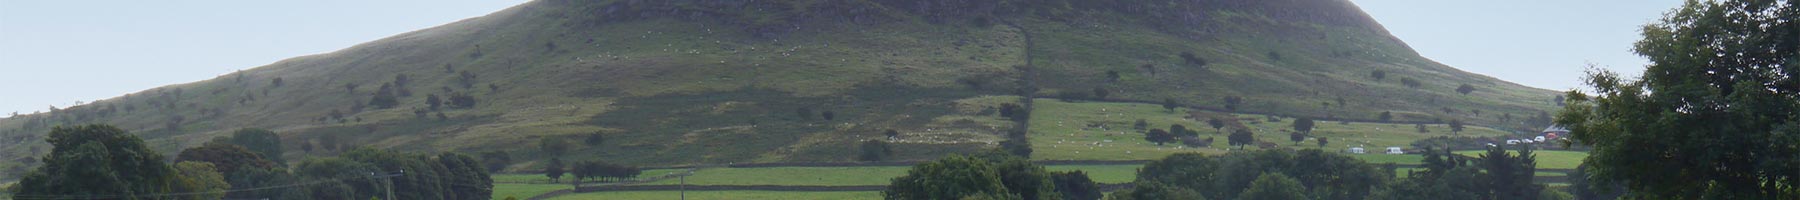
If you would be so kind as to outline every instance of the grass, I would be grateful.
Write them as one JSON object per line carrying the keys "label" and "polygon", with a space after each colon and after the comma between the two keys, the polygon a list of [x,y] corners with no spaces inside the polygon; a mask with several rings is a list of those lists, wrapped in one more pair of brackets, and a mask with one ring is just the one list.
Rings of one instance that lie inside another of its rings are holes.
{"label": "grass", "polygon": [[557,190],[573,188],[572,186],[563,184],[524,184],[502,183],[494,183],[493,190],[492,199],[504,199],[507,197],[514,197],[518,199],[524,199]]}
{"label": "grass", "polygon": [[[887,185],[891,178],[904,175],[911,167],[889,166],[879,167],[781,167],[759,168],[716,168],[700,170],[686,179],[687,184],[694,185],[788,185],[811,186]],[[671,185],[678,184],[680,180],[668,179],[644,184],[651,185]]]}
{"label": "grass", "polygon": [[[1534,152],[1536,159],[1538,169],[1576,169],[1589,154],[1585,152],[1573,151],[1562,151],[1540,150]],[[1462,155],[1479,157],[1478,156],[1485,153],[1485,151],[1472,150],[1470,151],[1457,151],[1453,153]],[[1517,154],[1516,151],[1509,151],[1509,153]]]}
{"label": "grass", "polygon": [[[543,174],[494,174],[490,176],[493,181],[497,183],[529,183],[536,184],[549,182],[549,178]],[[640,177],[656,177],[685,171],[685,169],[652,169],[650,170],[644,170],[640,175]],[[565,174],[562,180],[565,181],[570,180],[572,175],[568,174]]]}
{"label": "grass", "polygon": [[[684,194],[686,199],[703,200],[878,200],[882,198],[879,192],[871,191],[841,192],[797,192],[775,191],[688,191]],[[675,199],[683,197],[679,191],[618,191],[616,192],[604,192],[578,193],[550,198],[556,200],[595,199]]]}
{"label": "grass", "polygon": [[[1102,102],[1069,102],[1052,99],[1035,99],[1031,121],[1031,140],[1034,150],[1033,159],[1046,160],[1142,160],[1159,159],[1167,155],[1185,152],[1218,154],[1230,151],[1225,134],[1212,128],[1202,120],[1188,119],[1188,109],[1178,109],[1172,112],[1154,104]],[[1317,121],[1311,138],[1298,144],[1291,141],[1288,133],[1294,120],[1288,117],[1279,122],[1268,122],[1265,115],[1213,113],[1210,116],[1228,116],[1239,119],[1244,128],[1252,129],[1257,140],[1295,148],[1317,149],[1316,136],[1329,138],[1326,151],[1340,152],[1350,147],[1360,146],[1378,152],[1389,146],[1407,147],[1418,139],[1449,134],[1446,126],[1427,126],[1434,133],[1420,133],[1410,124],[1355,123],[1343,124],[1333,121]],[[1215,138],[1211,147],[1189,148],[1173,144],[1156,145],[1143,140],[1143,133],[1132,129],[1132,123],[1139,119],[1145,120],[1152,129],[1167,129],[1174,124],[1179,124],[1198,132],[1200,138]],[[1470,126],[1456,136],[1499,136],[1509,133],[1486,127]],[[1394,162],[1399,163],[1416,163],[1417,159],[1408,160],[1402,156],[1369,155],[1372,163]]]}
{"label": "grass", "polygon": [[1370,153],[1368,154],[1347,154],[1353,157],[1358,158],[1372,164],[1376,164],[1393,163],[1401,165],[1414,165],[1421,164],[1423,156],[1415,154],[1388,154]]}
{"label": "grass", "polygon": [[1135,180],[1137,171],[1143,165],[1050,165],[1045,168],[1050,171],[1069,171],[1080,170],[1087,174],[1091,180],[1097,183],[1107,184],[1128,183]]}

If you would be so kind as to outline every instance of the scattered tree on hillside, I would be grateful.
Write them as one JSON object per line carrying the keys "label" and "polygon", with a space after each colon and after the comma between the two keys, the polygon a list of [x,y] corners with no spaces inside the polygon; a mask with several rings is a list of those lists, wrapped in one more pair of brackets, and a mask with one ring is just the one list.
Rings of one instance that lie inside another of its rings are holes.
{"label": "scattered tree on hillside", "polygon": [[1092,93],[1093,93],[1095,99],[1100,100],[1104,100],[1109,96],[1110,92],[1105,89],[1100,87],[1095,87],[1097,88],[1094,88]]}
{"label": "scattered tree on hillside", "polygon": [[1378,69],[1376,70],[1371,71],[1370,76],[1376,80],[1379,81],[1384,80],[1387,75],[1387,71]]}
{"label": "scattered tree on hillside", "polygon": [[900,133],[893,129],[888,129],[884,131],[883,134],[884,135],[891,139],[892,138],[896,138],[899,134]]}
{"label": "scattered tree on hillside", "polygon": [[1228,135],[1228,141],[1229,145],[1236,146],[1241,148],[1245,145],[1251,145],[1255,143],[1255,138],[1251,131],[1244,129],[1235,129],[1232,133]]}
{"label": "scattered tree on hillside", "polygon": [[564,175],[565,171],[565,167],[563,161],[558,158],[551,158],[545,166],[545,170],[544,170],[546,177],[550,178],[550,183],[556,183]]}
{"label": "scattered tree on hillside", "polygon": [[1420,124],[1416,124],[1415,128],[1417,129],[1417,132],[1422,133],[1428,133],[1430,132],[1426,125],[1422,123]]}
{"label": "scattered tree on hillside", "polygon": [[1300,117],[1296,119],[1292,125],[1294,131],[1302,133],[1310,133],[1316,125],[1314,120],[1310,118],[1304,117]]}
{"label": "scattered tree on hillside", "polygon": [[1160,146],[1167,142],[1169,142],[1173,139],[1174,135],[1164,130],[1160,129],[1151,129],[1150,131],[1146,132],[1145,139],[1147,141],[1155,143]]}
{"label": "scattered tree on hillside", "polygon": [[1566,106],[1566,101],[1565,103],[1566,98],[1562,95],[1556,95],[1552,100],[1553,103],[1558,106]]}
{"label": "scattered tree on hillside", "polygon": [[1417,80],[1414,79],[1409,77],[1401,77],[1401,82],[1404,86],[1415,89],[1420,87],[1423,84]]}
{"label": "scattered tree on hillside", "polygon": [[1107,71],[1106,72],[1106,78],[1107,82],[1118,82],[1121,78],[1121,76],[1118,71],[1113,70],[1109,70]]}
{"label": "scattered tree on hillside", "polygon": [[1272,61],[1281,61],[1283,56],[1279,53],[1275,51],[1269,51],[1267,52],[1266,53],[1266,57]]}
{"label": "scattered tree on hillside", "polygon": [[1173,112],[1179,106],[1175,101],[1174,99],[1170,98],[1165,98],[1165,99],[1162,104],[1162,107],[1166,110]]}
{"label": "scattered tree on hillside", "polygon": [[1448,122],[1448,124],[1451,129],[1453,135],[1459,133],[1459,132],[1464,130],[1465,127],[1463,122],[1459,119],[1453,119]]}
{"label": "scattered tree on hillside", "polygon": [[1135,123],[1133,125],[1133,129],[1136,130],[1143,131],[1147,129],[1149,125],[1145,119],[1137,119]]}
{"label": "scattered tree on hillside", "polygon": [[1199,132],[1189,129],[1183,125],[1177,124],[1172,124],[1169,130],[1169,133],[1176,137],[1197,137]]}
{"label": "scattered tree on hillside", "polygon": [[882,140],[865,140],[860,146],[860,153],[857,160],[864,161],[880,161],[884,160],[892,154],[892,150],[886,142]]}
{"label": "scattered tree on hillside", "polygon": [[473,108],[477,102],[475,98],[467,94],[463,93],[452,93],[449,98],[449,105],[454,108]]}
{"label": "scattered tree on hillside", "polygon": [[824,111],[820,114],[823,119],[828,121],[836,119],[835,118],[835,113],[832,111],[826,110],[828,111]]}
{"label": "scattered tree on hillside", "polygon": [[354,83],[346,83],[343,85],[346,90],[347,94],[353,95],[355,94],[355,90],[358,86],[358,84]]}
{"label": "scattered tree on hillside", "polygon": [[442,106],[443,102],[437,95],[433,94],[428,94],[426,100],[431,111],[437,111]]}
{"label": "scattered tree on hillside", "polygon": [[1378,115],[1378,119],[1382,122],[1390,122],[1393,118],[1393,114],[1392,116],[1391,111],[1383,111]]}
{"label": "scattered tree on hillside", "polygon": [[1009,103],[1002,103],[998,113],[1003,117],[1006,117],[1015,121],[1024,121],[1028,119],[1029,115],[1029,111],[1025,109],[1021,106],[1017,104]]}
{"label": "scattered tree on hillside", "polygon": [[1190,147],[1209,147],[1215,140],[1211,137],[1203,139],[1195,137],[1182,137],[1180,139],[1183,145]]}
{"label": "scattered tree on hillside", "polygon": [[280,77],[276,77],[271,80],[271,86],[274,87],[281,87],[283,84],[283,79]]}
{"label": "scattered tree on hillside", "polygon": [[1218,118],[1209,118],[1207,121],[1208,125],[1216,129],[1214,131],[1223,132],[1222,129],[1225,125],[1224,121]]}
{"label": "scattered tree on hillside", "polygon": [[1297,132],[1290,132],[1290,141],[1295,142],[1293,143],[1297,145],[1305,141],[1306,137],[1306,133],[1295,131]]}
{"label": "scattered tree on hillside", "polygon": [[1316,139],[1319,146],[1319,147],[1324,148],[1327,144],[1328,146],[1329,141],[1327,137],[1318,137]]}
{"label": "scattered tree on hillside", "polygon": [[1463,95],[1467,95],[1477,89],[1473,86],[1468,84],[1463,84],[1457,88],[1456,89],[1457,92],[1463,94]]}
{"label": "scattered tree on hillside", "polygon": [[1209,64],[1206,60],[1197,56],[1191,52],[1184,52],[1179,55],[1187,65],[1202,69],[1206,69],[1205,67]]}

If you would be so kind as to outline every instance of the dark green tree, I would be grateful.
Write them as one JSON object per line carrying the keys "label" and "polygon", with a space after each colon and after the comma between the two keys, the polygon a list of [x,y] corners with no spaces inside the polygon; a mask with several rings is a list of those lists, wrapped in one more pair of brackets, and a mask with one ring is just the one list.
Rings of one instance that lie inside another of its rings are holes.
{"label": "dark green tree", "polygon": [[552,183],[556,183],[564,175],[566,166],[564,165],[563,161],[557,158],[551,158],[545,166],[545,170],[544,170],[546,177],[548,177]]}
{"label": "dark green tree", "polygon": [[498,172],[505,169],[509,165],[513,163],[511,155],[504,151],[488,151],[480,153],[481,161],[481,165],[490,173]]}
{"label": "dark green tree", "polygon": [[1253,134],[1251,131],[1243,129],[1235,129],[1232,133],[1228,135],[1228,141],[1229,145],[1241,147],[1247,145],[1251,145],[1255,143],[1255,139]]}
{"label": "dark green tree", "polygon": [[970,157],[953,155],[937,160],[916,165],[904,175],[893,179],[882,194],[886,199],[915,200],[954,199],[986,193],[992,193],[1001,194],[1010,193],[1002,183],[998,171],[986,160]]}
{"label": "dark green tree", "polygon": [[[232,136],[223,140],[231,144],[235,144],[251,150],[263,158],[271,161],[278,165],[286,165],[285,160],[281,158],[284,152],[281,139],[276,133],[265,129],[245,128],[233,132]],[[216,143],[219,138],[215,138]]]}
{"label": "dark green tree", "polygon": [[43,164],[23,176],[12,190],[14,197],[86,195],[106,196],[110,198],[136,199],[135,195],[170,193],[169,185],[177,175],[174,169],[163,163],[164,157],[148,147],[136,136],[109,125],[54,126],[46,139],[52,146],[51,152],[43,158]]}
{"label": "dark green tree", "polygon": [[1456,134],[1462,131],[1466,128],[1464,123],[1459,119],[1453,119],[1448,122],[1448,126],[1451,128],[1452,134]]}
{"label": "dark green tree", "polygon": [[1147,132],[1144,139],[1147,141],[1155,143],[1160,146],[1168,142],[1172,142],[1175,136],[1168,132],[1161,129],[1152,129]]}
{"label": "dark green tree", "polygon": [[1379,81],[1383,80],[1387,76],[1387,72],[1384,70],[1378,70],[1380,69],[1372,71],[1371,72],[1370,76],[1376,80]]}
{"label": "dark green tree", "polygon": [[1477,90],[1478,89],[1473,86],[1468,84],[1463,84],[1456,88],[1456,92],[1457,92],[1464,95],[1468,95],[1468,94]]}
{"label": "dark green tree", "polygon": [[598,132],[589,133],[584,140],[584,144],[591,146],[597,146],[602,144],[606,141],[605,137],[602,133]]}
{"label": "dark green tree", "polygon": [[1171,98],[1165,98],[1165,99],[1162,104],[1163,108],[1168,111],[1172,112],[1177,108],[1180,106],[1175,102],[1175,100]]}
{"label": "dark green tree", "polygon": [[435,111],[439,110],[440,108],[443,104],[443,100],[435,94],[428,94],[426,100],[428,104],[430,110]]}
{"label": "dark green tree", "polygon": [[1383,111],[1378,115],[1378,119],[1383,122],[1390,122],[1393,118],[1393,114],[1392,116],[1391,111]]}
{"label": "dark green tree", "polygon": [[1258,178],[1251,182],[1249,187],[1240,195],[1240,200],[1291,200],[1310,199],[1306,194],[1306,188],[1300,184],[1298,180],[1277,172],[1261,174]]}
{"label": "dark green tree", "polygon": [[1219,132],[1223,132],[1222,129],[1225,125],[1224,121],[1217,118],[1209,118],[1207,121],[1208,125],[1214,128],[1215,128],[1215,130]]}
{"label": "dark green tree", "polygon": [[1800,114],[1800,65],[1800,18],[1800,6],[1794,1],[1727,0],[1722,1],[1690,1],[1666,14],[1662,20],[1645,26],[1641,32],[1644,38],[1635,44],[1634,52],[1651,60],[1641,80],[1629,80],[1607,71],[1590,73],[1587,80],[1594,96],[1578,91],[1568,91],[1569,103],[1555,119],[1556,123],[1569,128],[1575,143],[1594,147],[1586,162],[1592,166],[1590,178],[1624,181],[1632,196],[1654,199],[1800,199],[1800,162]]}
{"label": "dark green tree", "polygon": [[217,171],[228,176],[236,174],[236,171],[246,168],[256,168],[267,169],[276,167],[277,164],[264,158],[248,149],[238,145],[224,143],[210,142],[199,147],[189,148],[180,152],[176,158],[175,162],[184,162],[191,161],[211,163]]}
{"label": "dark green tree", "polygon": [[1145,119],[1138,119],[1134,122],[1133,127],[1133,129],[1136,130],[1143,131],[1147,129],[1149,125]]}
{"label": "dark green tree", "polygon": [[565,154],[570,150],[571,146],[568,141],[560,137],[543,137],[540,141],[539,148],[541,152],[553,157],[559,157]]}
{"label": "dark green tree", "polygon": [[1097,200],[1101,198],[1103,194],[1097,184],[1089,178],[1087,174],[1080,170],[1063,172],[1052,172],[1050,176],[1056,190],[1064,199],[1077,200]]}
{"label": "dark green tree", "polygon": [[1094,87],[1092,94],[1093,94],[1095,99],[1100,100],[1104,100],[1110,95],[1110,91],[1100,87],[1096,87],[1095,89]]}
{"label": "dark green tree", "polygon": [[1116,192],[1112,194],[1112,198],[1118,200],[1207,200],[1205,196],[1193,190],[1180,187],[1172,186],[1158,182],[1143,182],[1129,189]]}
{"label": "dark green tree", "polygon": [[1314,119],[1303,117],[1297,119],[1292,123],[1292,127],[1296,132],[1305,133],[1310,133],[1316,125]]}

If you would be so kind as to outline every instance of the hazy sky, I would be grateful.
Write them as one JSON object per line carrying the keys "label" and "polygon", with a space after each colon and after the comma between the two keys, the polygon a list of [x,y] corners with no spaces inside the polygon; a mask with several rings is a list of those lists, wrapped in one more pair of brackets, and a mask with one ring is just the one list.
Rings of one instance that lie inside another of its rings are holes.
{"label": "hazy sky", "polygon": [[[26,113],[45,110],[50,106],[66,107],[76,102],[110,98],[159,86],[198,81],[292,57],[328,52],[384,37],[482,15],[524,2],[520,0],[376,0],[245,1],[237,0],[97,1],[46,1],[0,0],[0,117],[11,110]],[[1637,39],[1637,27],[1655,19],[1664,11],[1679,4],[1679,0],[1600,0],[1566,1],[1532,0],[1488,1],[1394,0],[1353,0],[1397,35],[1427,57],[1459,68],[1541,88],[1561,90],[1576,87],[1585,63],[1597,63],[1631,75],[1641,70],[1644,60],[1628,52],[1630,43]]]}

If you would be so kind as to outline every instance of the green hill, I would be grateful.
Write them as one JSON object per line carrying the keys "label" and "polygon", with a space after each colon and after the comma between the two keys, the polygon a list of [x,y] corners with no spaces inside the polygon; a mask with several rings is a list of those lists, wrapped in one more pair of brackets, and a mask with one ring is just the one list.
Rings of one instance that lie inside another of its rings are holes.
{"label": "green hill", "polygon": [[[1374,121],[1379,112],[1392,111],[1397,121],[1428,122],[1457,119],[1489,127],[1531,128],[1528,118],[1550,108],[1554,92],[1469,73],[1422,58],[1347,0],[1213,1],[1106,1],[796,0],[792,1],[622,0],[577,1],[541,0],[450,24],[402,34],[329,53],[297,57],[208,80],[161,87],[46,113],[0,118],[0,166],[0,170],[21,170],[49,148],[42,136],[49,127],[62,124],[107,123],[131,130],[168,155],[239,128],[264,128],[280,132],[289,158],[334,154],[353,146],[468,152],[503,151],[512,155],[517,170],[548,156],[538,148],[540,141],[566,141],[573,146],[564,159],[596,159],[640,165],[665,165],[770,162],[845,161],[854,159],[855,141],[880,138],[885,130],[894,129],[905,138],[894,143],[898,159],[921,159],[991,147],[1015,124],[993,114],[1000,103],[1019,102],[1021,96],[1094,99],[1101,90],[1106,101],[1157,102],[1168,100],[1199,108],[1295,116]],[[1465,95],[1454,90],[1465,83],[1477,89]],[[594,132],[603,136],[601,143],[584,142]],[[443,103],[433,109],[431,95]],[[1226,99],[1243,99],[1229,106]]]}

